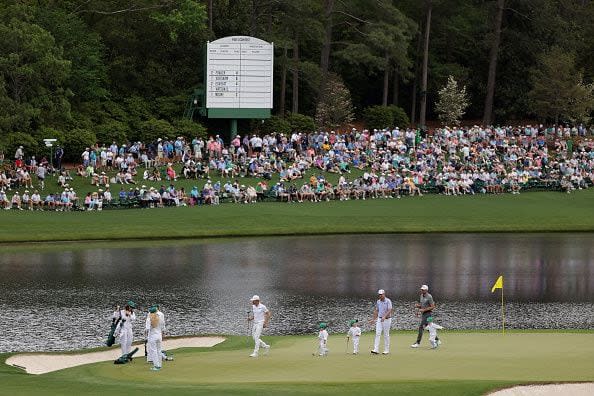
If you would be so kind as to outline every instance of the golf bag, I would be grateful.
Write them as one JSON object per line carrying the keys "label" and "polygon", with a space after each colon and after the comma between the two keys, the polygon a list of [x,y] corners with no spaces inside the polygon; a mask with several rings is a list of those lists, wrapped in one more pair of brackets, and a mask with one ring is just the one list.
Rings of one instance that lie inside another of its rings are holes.
{"label": "golf bag", "polygon": [[137,347],[129,353],[125,354],[124,354],[114,361],[114,364],[126,364],[132,361],[133,359],[133,355],[140,349]]}
{"label": "golf bag", "polygon": [[120,320],[119,318],[117,319],[112,319],[112,322],[109,334],[108,335],[106,342],[106,346],[111,347],[115,342],[115,331]]}
{"label": "golf bag", "polygon": [[172,353],[167,353],[166,351],[162,350],[161,352],[163,360],[168,361],[172,361],[174,360],[173,355]]}
{"label": "golf bag", "polygon": [[[160,352],[163,360],[166,361],[172,361],[174,360],[173,355],[172,353],[168,353],[164,350],[160,350],[162,351]],[[144,344],[145,358],[146,358],[148,354],[147,351],[147,340],[145,340]],[[153,362],[147,358],[147,362]]]}

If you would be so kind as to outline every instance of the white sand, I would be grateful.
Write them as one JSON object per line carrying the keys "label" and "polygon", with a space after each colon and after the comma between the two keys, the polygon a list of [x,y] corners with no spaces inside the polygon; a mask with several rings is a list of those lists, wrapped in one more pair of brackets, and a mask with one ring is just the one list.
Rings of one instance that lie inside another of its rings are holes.
{"label": "white sand", "polygon": [[590,396],[594,395],[594,383],[578,383],[574,384],[560,384],[538,385],[519,386],[501,390],[493,393],[490,393],[489,396],[568,396]]}
{"label": "white sand", "polygon": [[[76,354],[45,354],[31,353],[14,355],[7,359],[5,363],[9,365],[24,368],[27,373],[32,374],[42,374],[67,368],[93,363],[115,360],[122,355],[119,345],[109,350],[105,351]],[[180,348],[192,347],[211,347],[225,341],[224,337],[186,337],[182,338],[163,339],[162,349],[167,351]],[[141,349],[134,356],[138,358],[144,359],[144,350],[141,343],[133,344]]]}

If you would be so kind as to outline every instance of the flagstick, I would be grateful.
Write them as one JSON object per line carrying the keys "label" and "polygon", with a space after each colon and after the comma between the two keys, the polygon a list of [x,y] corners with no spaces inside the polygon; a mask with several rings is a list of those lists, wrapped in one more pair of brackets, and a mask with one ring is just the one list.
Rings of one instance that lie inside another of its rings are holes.
{"label": "flagstick", "polygon": [[502,312],[502,333],[504,336],[505,332],[505,317],[504,302],[504,298],[503,287],[501,287],[501,300],[502,308],[501,306]]}

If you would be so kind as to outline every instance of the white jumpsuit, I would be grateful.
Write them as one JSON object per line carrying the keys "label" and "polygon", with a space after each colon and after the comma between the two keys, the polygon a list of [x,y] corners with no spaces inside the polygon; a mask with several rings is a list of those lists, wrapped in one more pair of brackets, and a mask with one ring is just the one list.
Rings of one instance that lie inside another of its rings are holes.
{"label": "white jumpsuit", "polygon": [[354,326],[349,329],[348,333],[348,337],[352,339],[353,343],[353,354],[358,354],[359,350],[359,343],[361,334],[361,330],[359,326]]}
{"label": "white jumpsuit", "polygon": [[326,329],[323,329],[319,331],[318,339],[319,337],[319,356],[327,356],[329,350],[327,347],[328,333]]}
{"label": "white jumpsuit", "polygon": [[114,317],[118,317],[121,319],[116,329],[116,334],[119,334],[120,338],[120,343],[122,354],[126,354],[131,351],[131,347],[133,340],[133,336],[132,323],[136,318],[135,313],[128,314],[125,310],[121,310],[119,313],[115,312]]}
{"label": "white jumpsuit", "polygon": [[431,322],[427,324],[426,328],[429,332],[429,340],[432,347],[436,347],[437,345],[436,340],[437,334],[437,330],[439,329],[443,329],[443,327],[432,322]]}
{"label": "white jumpsuit", "polygon": [[255,344],[253,354],[258,355],[260,347],[266,348],[270,347],[260,339],[261,334],[263,330],[263,326],[265,321],[265,316],[268,311],[268,309],[261,303],[257,305],[252,305],[252,309],[254,321],[252,330],[252,334]]}
{"label": "white jumpsuit", "polygon": [[147,361],[152,362],[155,367],[162,367],[162,355],[161,351],[162,335],[165,330],[165,321],[164,316],[159,310],[156,314],[158,319],[158,321],[154,327],[151,324],[151,314],[148,315],[146,321],[145,328],[148,334],[147,339]]}

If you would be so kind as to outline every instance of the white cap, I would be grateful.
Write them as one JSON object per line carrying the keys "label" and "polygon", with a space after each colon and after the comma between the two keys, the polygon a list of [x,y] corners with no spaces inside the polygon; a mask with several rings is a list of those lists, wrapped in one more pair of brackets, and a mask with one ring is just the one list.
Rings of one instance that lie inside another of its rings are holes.
{"label": "white cap", "polygon": [[419,288],[422,290],[428,291],[427,290],[429,289],[427,285],[423,285]]}
{"label": "white cap", "polygon": [[383,289],[379,289],[378,291],[378,295],[380,295],[385,294],[385,290]]}
{"label": "white cap", "polygon": [[259,301],[260,299],[261,298],[257,295],[254,295],[251,299],[251,301]]}

